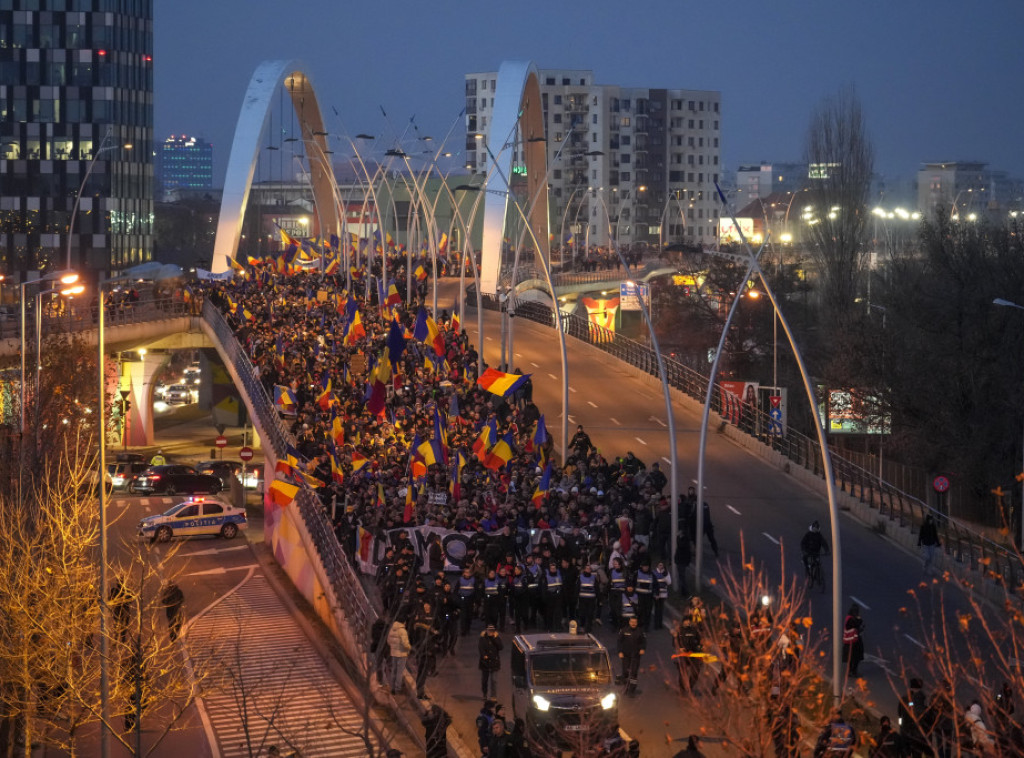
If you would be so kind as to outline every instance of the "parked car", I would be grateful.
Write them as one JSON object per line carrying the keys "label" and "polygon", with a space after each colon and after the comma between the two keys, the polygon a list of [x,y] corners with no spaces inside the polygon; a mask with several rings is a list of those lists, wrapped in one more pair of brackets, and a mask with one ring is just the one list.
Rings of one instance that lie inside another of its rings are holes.
{"label": "parked car", "polygon": [[218,494],[222,489],[222,483],[218,477],[199,473],[190,466],[179,464],[169,464],[150,467],[133,478],[128,485],[128,492],[132,494],[140,493],[144,494],[159,493],[171,495],[179,493],[197,493]]}
{"label": "parked car", "polygon": [[148,463],[144,461],[137,460],[133,461],[120,461],[107,464],[107,480],[113,489],[122,489],[126,488],[135,475],[142,473],[150,467]]}
{"label": "parked car", "polygon": [[201,473],[217,476],[221,481],[225,490],[230,487],[232,477],[243,483],[246,488],[262,492],[261,466],[252,464],[246,466],[244,482],[242,476],[243,465],[240,461],[216,459],[203,461],[196,464],[196,470]]}
{"label": "parked car", "polygon": [[231,505],[217,498],[203,497],[193,497],[172,507],[162,514],[146,517],[138,523],[138,537],[158,542],[166,542],[177,536],[185,537],[202,535],[219,536],[229,539],[235,538],[239,531],[247,528],[247,520],[245,510]]}
{"label": "parked car", "polygon": [[192,394],[190,388],[184,384],[177,384],[169,386],[165,394],[165,400],[169,405],[180,404],[187,404],[192,402]]}

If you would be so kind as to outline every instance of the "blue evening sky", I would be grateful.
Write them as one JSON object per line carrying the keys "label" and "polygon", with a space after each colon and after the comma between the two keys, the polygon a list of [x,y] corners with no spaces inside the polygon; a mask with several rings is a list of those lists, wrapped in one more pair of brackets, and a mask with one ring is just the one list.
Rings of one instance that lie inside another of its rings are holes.
{"label": "blue evening sky", "polygon": [[155,11],[155,79],[156,139],[182,133],[205,137],[215,145],[215,184],[221,183],[242,98],[255,67],[265,59],[302,60],[318,92],[329,130],[382,134],[400,132],[413,116],[421,134],[443,136],[464,105],[464,73],[497,70],[502,60],[531,60],[541,68],[593,69],[597,84],[720,90],[722,97],[722,159],[729,173],[742,163],[800,160],[810,113],[822,100],[850,83],[857,89],[876,150],[876,170],[890,179],[911,178],[922,161],[978,160],[1023,177],[1024,76],[1020,70],[1024,1],[1000,0],[967,3],[944,0],[862,0],[850,3],[821,0],[694,2],[687,0],[636,0],[632,2],[529,0],[514,2],[287,0],[157,0]]}

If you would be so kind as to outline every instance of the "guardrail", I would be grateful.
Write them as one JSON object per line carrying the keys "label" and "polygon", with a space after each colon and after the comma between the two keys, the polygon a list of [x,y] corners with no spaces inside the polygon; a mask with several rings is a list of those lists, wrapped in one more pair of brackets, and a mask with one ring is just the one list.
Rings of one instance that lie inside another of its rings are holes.
{"label": "guardrail", "polygon": [[[180,296],[168,296],[154,299],[145,299],[138,302],[107,306],[105,321],[107,327],[195,315],[192,306],[184,302]],[[97,306],[88,304],[64,306],[60,312],[44,311],[41,324],[43,337],[61,333],[74,333],[96,329],[98,320]],[[14,314],[4,311],[0,316],[0,339],[20,337],[20,313],[16,308]],[[26,330],[30,338],[34,339],[36,326],[35,309],[31,308],[26,313]]]}
{"label": "guardrail", "polygon": [[[973,571],[978,571],[1011,590],[1021,587],[1024,580],[1024,570],[1018,553],[989,539],[961,521],[951,518],[845,458],[835,450],[830,449],[836,486],[843,492],[878,511],[879,515],[913,532],[918,529],[927,514],[933,515],[938,526],[943,549],[950,558]],[[820,448],[817,440],[790,428],[782,435],[767,433],[773,427],[770,417],[758,409],[736,404],[724,407],[725,392],[720,387],[713,393],[712,410],[734,421],[737,428],[778,452],[790,461],[824,479]],[[561,314],[566,335],[589,344],[650,375],[659,376],[657,358],[651,348],[619,334],[602,329],[583,317]],[[663,356],[669,385],[702,403],[706,396],[708,377],[672,357]],[[554,328],[552,309],[542,303],[518,301],[515,306],[515,315]],[[483,298],[484,308],[499,310],[498,301],[490,295]],[[475,307],[475,302],[466,301],[468,306]]]}
{"label": "guardrail", "polygon": [[[336,535],[323,505],[313,491],[301,488],[296,498],[296,505],[318,554],[326,576],[339,606],[348,620],[347,631],[356,641],[363,654],[364,661],[370,650],[370,628],[377,615]],[[211,301],[207,300],[203,305],[202,315],[217,337],[250,399],[252,407],[270,438],[266,441],[279,459],[284,458],[288,444],[294,444],[294,439],[283,423],[267,390],[259,379],[254,366],[223,315]]]}

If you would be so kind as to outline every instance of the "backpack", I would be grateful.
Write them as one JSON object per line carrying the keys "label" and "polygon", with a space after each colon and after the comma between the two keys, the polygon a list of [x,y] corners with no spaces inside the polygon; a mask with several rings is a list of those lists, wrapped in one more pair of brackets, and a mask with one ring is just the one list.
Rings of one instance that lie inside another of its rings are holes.
{"label": "backpack", "polygon": [[853,727],[845,723],[832,723],[828,743],[828,750],[839,751],[854,747],[855,742]]}

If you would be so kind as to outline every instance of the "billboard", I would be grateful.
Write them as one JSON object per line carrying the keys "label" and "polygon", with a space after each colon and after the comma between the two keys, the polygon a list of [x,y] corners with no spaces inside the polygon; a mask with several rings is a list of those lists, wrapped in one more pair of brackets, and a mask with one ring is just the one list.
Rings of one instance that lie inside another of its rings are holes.
{"label": "billboard", "polygon": [[616,317],[620,304],[620,298],[598,299],[584,297],[580,300],[586,309],[590,325],[591,337],[596,341],[609,341],[615,333],[615,325]]}
{"label": "billboard", "polygon": [[860,434],[879,435],[891,433],[891,416],[885,412],[880,399],[861,390],[855,389],[830,389],[821,394],[828,399],[828,412],[826,421],[824,404],[819,401],[819,412],[822,424],[827,424],[826,431],[833,434]]}
{"label": "billboard", "polygon": [[[739,244],[742,241],[736,227],[730,218],[721,217],[719,220],[719,239],[722,244],[733,243]],[[737,218],[739,229],[748,241],[754,239],[754,219],[750,218]]]}

